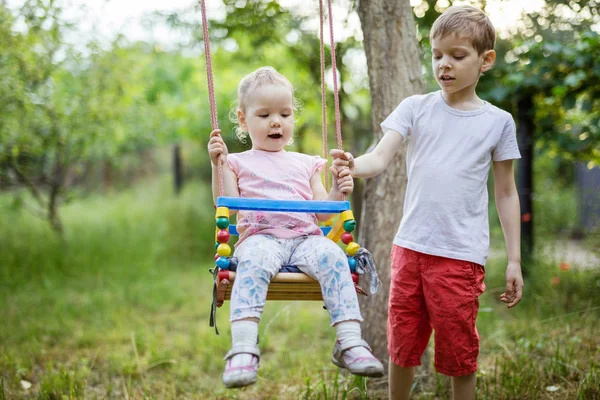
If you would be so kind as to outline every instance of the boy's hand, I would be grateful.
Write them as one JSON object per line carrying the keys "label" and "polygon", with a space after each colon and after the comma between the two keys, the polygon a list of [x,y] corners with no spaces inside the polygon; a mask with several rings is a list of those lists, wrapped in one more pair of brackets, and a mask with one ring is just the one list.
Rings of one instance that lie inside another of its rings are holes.
{"label": "boy's hand", "polygon": [[333,176],[333,182],[332,191],[337,191],[347,195],[351,194],[353,192],[354,184],[353,179],[348,168],[336,169],[333,165],[330,169]]}
{"label": "boy's hand", "polygon": [[355,172],[355,166],[354,159],[351,153],[341,150],[337,149],[333,149],[329,152],[333,159],[332,165],[340,174],[345,168],[349,169],[350,175],[353,176]]}
{"label": "boy's hand", "polygon": [[221,131],[218,129],[212,131],[210,135],[210,139],[208,145],[208,150],[211,161],[212,167],[217,167],[219,160],[222,165],[225,163],[228,152],[227,147],[220,135]]}
{"label": "boy's hand", "polygon": [[506,273],[506,289],[505,293],[501,294],[500,298],[502,302],[507,303],[508,308],[512,308],[520,302],[522,295],[524,285],[522,276],[521,267],[520,263],[516,262],[509,262]]}

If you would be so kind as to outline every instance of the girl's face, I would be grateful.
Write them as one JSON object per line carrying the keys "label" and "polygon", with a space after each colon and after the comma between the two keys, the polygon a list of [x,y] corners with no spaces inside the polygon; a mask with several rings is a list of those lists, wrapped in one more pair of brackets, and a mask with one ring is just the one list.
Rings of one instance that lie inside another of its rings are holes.
{"label": "girl's face", "polygon": [[238,120],[241,126],[248,131],[252,142],[252,149],[274,152],[278,152],[283,150],[290,140],[293,134],[294,123],[293,104],[293,94],[291,90],[283,85],[268,84],[260,87],[248,94],[245,111],[238,110]]}

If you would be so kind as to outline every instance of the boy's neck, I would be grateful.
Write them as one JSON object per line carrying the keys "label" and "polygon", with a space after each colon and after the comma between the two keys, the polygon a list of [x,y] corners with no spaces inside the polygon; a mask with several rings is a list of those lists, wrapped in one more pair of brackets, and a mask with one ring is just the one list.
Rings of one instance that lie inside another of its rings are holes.
{"label": "boy's neck", "polygon": [[446,104],[452,108],[463,111],[470,111],[478,109],[484,106],[485,102],[478,97],[474,89],[475,88],[464,88],[469,90],[463,90],[453,93],[448,93],[442,90],[442,97]]}

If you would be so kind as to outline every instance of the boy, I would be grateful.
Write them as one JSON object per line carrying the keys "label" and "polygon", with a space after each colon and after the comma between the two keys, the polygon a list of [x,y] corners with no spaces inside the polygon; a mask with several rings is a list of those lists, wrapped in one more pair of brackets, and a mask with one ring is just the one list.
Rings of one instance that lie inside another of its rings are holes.
{"label": "boy", "polygon": [[499,297],[511,308],[521,300],[523,284],[520,262],[520,207],[513,174],[513,160],[520,158],[515,135],[515,124],[510,114],[478,98],[475,89],[481,74],[491,69],[495,60],[495,31],[490,21],[482,11],[468,6],[455,6],[448,9],[434,22],[431,32],[433,72],[442,91],[406,98],[381,125],[385,135],[373,151],[355,159],[340,150],[332,151],[336,168],[350,167],[353,177],[373,177],[384,171],[404,140],[408,142],[407,161],[408,182],[403,216],[391,253],[391,282],[388,317],[389,383],[390,399],[408,399],[414,376],[414,367],[418,366],[433,329],[435,333],[435,366],[438,372],[452,377],[454,399],[466,400],[475,398],[477,362],[479,343],[475,322],[478,309],[478,298],[484,291],[484,269],[489,243],[487,178],[493,161],[495,199],[505,238],[508,261],[506,276],[506,292]]}

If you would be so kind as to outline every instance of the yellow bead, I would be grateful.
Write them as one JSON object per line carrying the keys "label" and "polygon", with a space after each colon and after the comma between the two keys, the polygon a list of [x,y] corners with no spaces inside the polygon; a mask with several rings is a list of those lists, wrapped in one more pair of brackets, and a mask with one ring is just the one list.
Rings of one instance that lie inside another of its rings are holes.
{"label": "yellow bead", "polygon": [[353,220],[354,218],[352,210],[346,210],[340,214],[340,219],[344,222],[349,220]]}
{"label": "yellow bead", "polygon": [[216,212],[216,219],[218,219],[220,217],[229,217],[229,211],[228,207],[217,207]]}
{"label": "yellow bead", "polygon": [[219,254],[221,256],[226,257],[230,255],[231,253],[231,248],[228,244],[224,243],[221,243],[217,249],[217,254]]}
{"label": "yellow bead", "polygon": [[346,250],[347,255],[352,256],[354,256],[358,251],[360,247],[358,243],[354,242],[351,242],[347,245]]}

